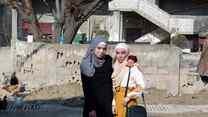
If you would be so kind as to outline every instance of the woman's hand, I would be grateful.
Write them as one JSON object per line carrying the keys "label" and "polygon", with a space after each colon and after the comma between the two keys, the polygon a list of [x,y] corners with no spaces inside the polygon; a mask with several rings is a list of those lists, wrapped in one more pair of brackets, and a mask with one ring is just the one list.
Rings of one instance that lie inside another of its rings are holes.
{"label": "woman's hand", "polygon": [[123,101],[124,106],[128,106],[127,105],[130,99],[131,98],[127,97],[124,99],[124,103]]}
{"label": "woman's hand", "polygon": [[112,112],[115,116],[116,112],[116,106],[114,105],[112,105]]}

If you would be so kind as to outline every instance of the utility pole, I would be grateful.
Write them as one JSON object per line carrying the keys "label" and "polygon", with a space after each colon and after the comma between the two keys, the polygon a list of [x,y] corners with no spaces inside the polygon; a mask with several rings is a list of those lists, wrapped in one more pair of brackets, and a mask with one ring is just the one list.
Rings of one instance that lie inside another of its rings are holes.
{"label": "utility pole", "polygon": [[57,15],[57,19],[60,19],[60,1],[58,0],[56,0],[56,5]]}
{"label": "utility pole", "polygon": [[16,50],[17,36],[17,11],[14,9],[12,9],[12,30],[11,45],[11,49],[12,51],[11,52],[12,56],[11,54],[12,60],[12,73],[15,72],[16,72],[16,66],[17,68],[16,64],[17,60],[16,62]]}

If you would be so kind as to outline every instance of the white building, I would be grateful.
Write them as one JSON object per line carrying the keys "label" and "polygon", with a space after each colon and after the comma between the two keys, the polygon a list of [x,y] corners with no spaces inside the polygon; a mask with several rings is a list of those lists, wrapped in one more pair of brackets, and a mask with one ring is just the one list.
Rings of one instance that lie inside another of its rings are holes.
{"label": "white building", "polygon": [[145,42],[149,42],[152,44],[157,43],[168,38],[170,38],[170,34],[180,34],[187,35],[187,37],[191,39],[198,38],[197,36],[199,32],[206,31],[208,23],[207,24],[208,14],[203,11],[208,11],[207,7],[197,7],[204,4],[203,0],[200,2],[196,0],[188,1],[190,0],[168,0],[170,1],[164,0],[112,0],[108,5],[108,9],[111,11],[106,15],[95,15],[90,18],[87,23],[82,26],[90,30],[80,31],[87,33],[88,37],[91,37],[93,31],[98,29],[103,30],[107,30],[110,35],[109,40],[112,41]]}

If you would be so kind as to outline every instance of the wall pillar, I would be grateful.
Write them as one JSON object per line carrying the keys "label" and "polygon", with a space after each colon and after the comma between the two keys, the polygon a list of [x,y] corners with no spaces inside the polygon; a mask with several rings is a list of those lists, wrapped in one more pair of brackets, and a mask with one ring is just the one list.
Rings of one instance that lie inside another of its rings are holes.
{"label": "wall pillar", "polygon": [[123,41],[122,31],[123,33],[122,29],[123,27],[122,12],[118,11],[114,11],[113,14],[111,22],[112,29],[111,27],[109,34],[110,32],[110,36],[109,40],[111,41],[115,41],[120,42],[118,41]]}

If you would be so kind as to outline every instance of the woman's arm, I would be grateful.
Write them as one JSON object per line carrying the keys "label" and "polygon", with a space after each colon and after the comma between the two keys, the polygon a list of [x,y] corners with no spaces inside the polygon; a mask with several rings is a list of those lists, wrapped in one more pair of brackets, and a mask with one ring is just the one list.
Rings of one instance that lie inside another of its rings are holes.
{"label": "woman's arm", "polygon": [[140,94],[145,90],[143,88],[138,86],[139,87],[134,88],[132,91],[127,94],[127,97],[131,98],[135,98],[142,95]]}
{"label": "woman's arm", "polygon": [[143,69],[142,69],[140,64],[138,63],[136,63],[133,65],[137,67],[139,71],[143,73]]}
{"label": "woman's arm", "polygon": [[143,90],[145,88],[144,77],[142,73],[143,72],[141,72],[137,69],[135,69],[134,72],[134,80],[136,84],[137,87],[141,87]]}
{"label": "woman's arm", "polygon": [[134,79],[134,81],[136,85],[136,87],[132,89],[133,90],[129,93],[128,94],[127,96],[130,97],[136,97],[141,95],[141,94],[144,90],[145,86],[143,74],[142,74],[135,66],[132,74]]}

